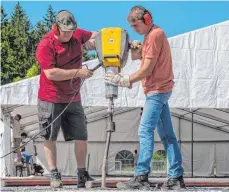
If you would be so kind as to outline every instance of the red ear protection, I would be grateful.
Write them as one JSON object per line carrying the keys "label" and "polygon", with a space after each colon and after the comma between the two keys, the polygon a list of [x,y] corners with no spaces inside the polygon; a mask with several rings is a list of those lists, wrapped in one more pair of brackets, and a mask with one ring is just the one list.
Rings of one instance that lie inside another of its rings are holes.
{"label": "red ear protection", "polygon": [[55,24],[53,24],[52,27],[52,29],[54,33],[54,35],[59,36],[60,34],[60,32],[57,25]]}
{"label": "red ear protection", "polygon": [[152,19],[150,14],[149,13],[145,13],[144,16],[144,22],[146,25],[150,25],[152,23]]}
{"label": "red ear protection", "polygon": [[152,24],[152,17],[149,11],[143,7],[141,6],[134,6],[131,10],[135,9],[133,8],[138,8],[144,11],[144,13],[143,18],[142,18],[145,24],[148,25]]}

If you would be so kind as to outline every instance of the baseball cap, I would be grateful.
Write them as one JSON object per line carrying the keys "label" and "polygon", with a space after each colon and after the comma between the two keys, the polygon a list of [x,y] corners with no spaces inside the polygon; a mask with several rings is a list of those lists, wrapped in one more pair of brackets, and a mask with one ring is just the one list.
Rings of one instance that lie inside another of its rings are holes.
{"label": "baseball cap", "polygon": [[69,12],[65,10],[61,11],[56,15],[56,23],[58,27],[59,28],[63,31],[73,31],[77,28],[77,24],[73,15]]}

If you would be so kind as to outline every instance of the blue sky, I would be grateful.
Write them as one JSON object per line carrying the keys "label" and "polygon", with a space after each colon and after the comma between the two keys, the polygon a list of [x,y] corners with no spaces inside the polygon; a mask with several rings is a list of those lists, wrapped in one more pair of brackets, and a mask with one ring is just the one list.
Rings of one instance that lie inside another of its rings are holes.
{"label": "blue sky", "polygon": [[[229,1],[216,2],[210,1],[205,1],[201,2],[195,1],[179,1],[175,2],[169,1],[125,1],[127,2],[119,1],[87,1],[83,2],[77,1],[58,1],[54,2],[50,1],[21,1],[20,4],[26,12],[33,25],[42,18],[46,13],[48,6],[51,5],[56,12],[62,9],[67,9],[73,13],[77,21],[80,28],[91,30],[98,30],[105,27],[121,27],[127,30],[130,35],[130,39],[142,39],[143,37],[136,34],[128,24],[126,20],[126,17],[131,7],[135,5],[140,5],[144,6],[152,12],[155,24],[159,25],[166,33],[168,37],[170,37],[207,26],[224,21],[229,20]],[[17,2],[15,1],[3,1],[1,2],[7,14],[11,14]]]}

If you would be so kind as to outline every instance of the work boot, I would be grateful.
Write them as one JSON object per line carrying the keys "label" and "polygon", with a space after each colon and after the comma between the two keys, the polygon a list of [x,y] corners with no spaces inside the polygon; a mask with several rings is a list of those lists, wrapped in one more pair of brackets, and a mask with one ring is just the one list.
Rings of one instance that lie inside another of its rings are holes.
{"label": "work boot", "polygon": [[141,175],[133,177],[133,178],[126,182],[123,182],[117,183],[116,187],[119,189],[135,189],[146,190],[150,190],[150,184],[148,180],[148,174],[146,175]]}
{"label": "work boot", "polygon": [[77,187],[80,188],[85,188],[85,184],[87,181],[91,181],[95,180],[91,177],[90,176],[88,172],[84,169],[79,169],[77,176],[78,174],[78,180]]}
{"label": "work boot", "polygon": [[180,176],[176,178],[169,178],[161,187],[161,189],[170,190],[175,190],[186,189],[185,183],[184,182],[183,175]]}
{"label": "work boot", "polygon": [[57,171],[59,170],[56,169],[55,170],[51,170],[51,174],[50,185],[51,188],[62,188],[63,186],[63,184],[61,180],[61,173]]}

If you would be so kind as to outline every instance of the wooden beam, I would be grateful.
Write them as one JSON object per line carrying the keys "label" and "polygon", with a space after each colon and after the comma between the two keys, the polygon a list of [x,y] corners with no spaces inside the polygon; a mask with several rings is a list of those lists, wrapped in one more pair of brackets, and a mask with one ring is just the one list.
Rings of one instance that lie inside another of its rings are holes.
{"label": "wooden beam", "polygon": [[[14,177],[3,177],[5,178],[0,178],[1,180],[1,187],[18,186],[38,186],[36,185],[43,186],[47,186],[51,183],[50,182],[49,178],[45,177],[43,178],[36,178],[20,177],[22,178]],[[185,183],[187,187],[228,187],[229,185],[229,179],[227,178],[184,178]],[[106,187],[109,188],[116,188],[116,184],[120,182],[124,182],[128,181],[128,178],[118,178],[112,179],[110,178],[106,180]],[[86,188],[100,188],[101,186],[101,180],[96,180],[94,181],[90,181],[86,182]],[[153,188],[155,185],[164,183],[167,179],[168,178],[149,178],[150,183]],[[64,185],[76,185],[77,183],[77,179],[71,178],[62,178],[62,181]]]}

